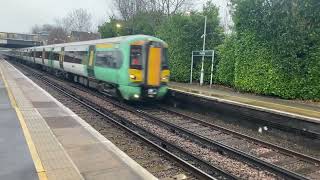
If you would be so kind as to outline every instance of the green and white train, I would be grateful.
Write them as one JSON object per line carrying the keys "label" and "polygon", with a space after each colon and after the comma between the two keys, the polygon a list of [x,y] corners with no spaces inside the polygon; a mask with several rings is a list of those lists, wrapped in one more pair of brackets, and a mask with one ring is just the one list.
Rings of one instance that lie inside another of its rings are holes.
{"label": "green and white train", "polygon": [[168,89],[167,84],[169,80],[170,72],[168,66],[168,47],[165,42],[155,37],[143,35],[127,36],[89,41],[60,44],[19,49],[13,51],[9,54],[13,58],[26,63],[30,63],[74,81],[97,89],[102,92],[123,98],[123,99],[137,101],[137,100],[150,99],[158,100],[164,97]]}

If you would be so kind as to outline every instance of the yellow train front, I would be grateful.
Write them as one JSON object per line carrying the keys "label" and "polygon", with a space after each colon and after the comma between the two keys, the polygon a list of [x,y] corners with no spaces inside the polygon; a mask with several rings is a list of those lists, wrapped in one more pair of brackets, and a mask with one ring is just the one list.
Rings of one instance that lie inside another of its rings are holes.
{"label": "yellow train front", "polygon": [[[168,90],[167,84],[169,80],[170,72],[168,66],[168,51],[167,44],[162,41],[151,38],[153,39],[133,41],[130,45],[129,70],[128,68],[129,81],[128,86],[123,89],[119,87],[120,92],[125,99],[132,100],[141,100],[156,99],[160,99],[164,97]],[[127,94],[130,97],[126,97]]]}

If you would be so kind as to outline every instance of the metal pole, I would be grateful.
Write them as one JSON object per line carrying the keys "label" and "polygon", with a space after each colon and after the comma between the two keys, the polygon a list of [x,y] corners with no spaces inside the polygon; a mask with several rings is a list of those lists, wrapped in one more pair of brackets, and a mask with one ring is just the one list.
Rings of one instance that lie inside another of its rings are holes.
{"label": "metal pole", "polygon": [[212,87],[213,79],[213,73],[214,59],[214,50],[212,54],[212,59],[211,72],[210,85],[210,89]]}
{"label": "metal pole", "polygon": [[[200,86],[204,85],[203,84],[204,72],[204,60],[205,54],[203,54],[202,58],[201,71],[200,82]],[[207,16],[205,16],[204,32],[203,37],[203,53],[205,50],[206,34],[207,18]]]}
{"label": "metal pole", "polygon": [[192,55],[191,68],[190,80],[190,84],[192,84],[192,80],[193,68],[193,52],[192,50]]}

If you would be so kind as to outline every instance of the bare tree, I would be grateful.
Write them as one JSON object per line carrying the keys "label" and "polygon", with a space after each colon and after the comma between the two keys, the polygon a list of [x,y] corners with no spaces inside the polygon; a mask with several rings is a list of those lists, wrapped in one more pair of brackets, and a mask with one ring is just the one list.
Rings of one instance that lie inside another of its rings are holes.
{"label": "bare tree", "polygon": [[31,33],[34,34],[36,34],[40,32],[42,28],[43,27],[41,27],[38,25],[34,25],[31,29]]}
{"label": "bare tree", "polygon": [[48,38],[48,44],[64,43],[67,42],[67,37],[68,37],[67,33],[63,28],[59,27],[53,27],[50,31]]}
{"label": "bare tree", "polygon": [[158,0],[158,6],[161,7],[162,12],[167,15],[169,16],[171,14],[175,14],[181,10],[186,10],[183,8],[187,8],[187,6],[191,5],[191,1],[187,0]]}
{"label": "bare tree", "polygon": [[136,15],[137,13],[144,12],[160,12],[168,16],[175,14],[187,8],[191,5],[191,0],[114,0],[115,7],[117,8],[122,18],[126,21],[130,19]]}
{"label": "bare tree", "polygon": [[81,9],[76,9],[72,11],[65,17],[60,20],[56,20],[56,24],[58,24],[67,31],[69,32],[74,31],[83,31],[89,32],[93,30],[92,23],[92,15],[84,9],[83,9],[79,8]]}
{"label": "bare tree", "polygon": [[[47,43],[49,44],[62,43],[70,41],[70,35],[72,31],[86,32],[90,32],[90,35],[93,28],[92,17],[90,13],[83,9],[76,9],[67,14],[67,16],[63,18],[59,18],[55,19],[55,23],[53,24],[45,24],[41,26],[37,25],[33,26],[31,30],[31,33],[36,34],[47,34]],[[69,39],[68,37],[69,34]]]}
{"label": "bare tree", "polygon": [[60,26],[58,25],[45,24],[41,26],[37,25],[33,26],[31,30],[31,33],[36,34],[47,34],[47,39],[46,37],[47,42],[45,43],[49,44],[62,43],[67,42],[67,36],[68,38],[67,31]]}
{"label": "bare tree", "polygon": [[147,5],[146,7],[147,3],[146,4],[145,0],[114,0],[115,5],[117,9],[118,9],[120,14],[123,19],[124,20],[126,21],[130,19],[134,16],[139,12],[141,12],[146,11]]}
{"label": "bare tree", "polygon": [[43,32],[51,33],[50,32],[55,28],[60,26],[57,25],[45,24],[40,26],[38,25],[34,25],[31,30],[31,33],[36,34]]}

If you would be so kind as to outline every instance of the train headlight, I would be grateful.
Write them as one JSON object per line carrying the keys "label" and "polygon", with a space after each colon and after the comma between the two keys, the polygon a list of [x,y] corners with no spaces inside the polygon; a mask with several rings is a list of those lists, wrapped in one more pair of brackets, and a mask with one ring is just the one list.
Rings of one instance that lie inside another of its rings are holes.
{"label": "train headlight", "polygon": [[143,81],[143,74],[142,70],[134,69],[129,69],[128,72],[128,77],[129,81],[135,83],[139,83]]}
{"label": "train headlight", "polygon": [[167,80],[169,79],[169,76],[165,76],[161,78],[163,79],[162,80],[166,81]]}
{"label": "train headlight", "polygon": [[163,76],[161,79],[162,82],[168,82],[169,80],[169,76]]}
{"label": "train headlight", "polygon": [[165,83],[169,82],[170,75],[170,71],[167,69],[163,70],[162,69],[161,76],[161,81]]}
{"label": "train headlight", "polygon": [[136,76],[131,74],[130,77],[131,79],[136,80]]}

